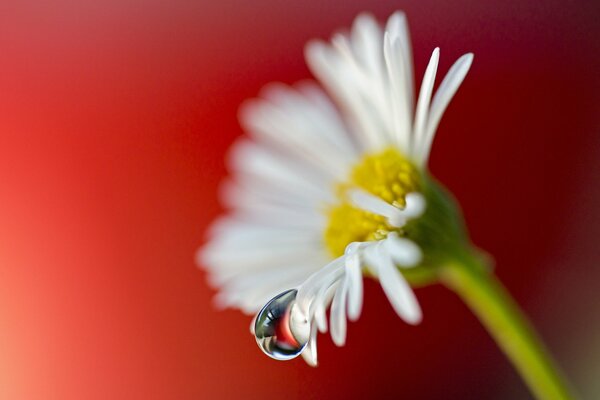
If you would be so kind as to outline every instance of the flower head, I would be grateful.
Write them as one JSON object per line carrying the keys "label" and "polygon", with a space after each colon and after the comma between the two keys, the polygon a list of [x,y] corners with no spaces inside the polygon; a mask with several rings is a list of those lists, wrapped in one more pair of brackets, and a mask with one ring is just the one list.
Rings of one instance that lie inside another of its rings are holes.
{"label": "flower head", "polygon": [[[426,276],[439,260],[439,248],[449,241],[462,240],[462,228],[453,202],[428,174],[427,164],[435,132],[445,110],[464,78],[472,62],[473,54],[466,54],[455,62],[433,96],[433,90],[439,58],[439,49],[435,49],[427,66],[415,106],[411,48],[404,13],[396,12],[381,26],[368,14],[358,15],[349,34],[335,34],[330,42],[314,41],[306,46],[306,59],[312,71],[331,98],[316,83],[304,82],[291,87],[281,84],[271,84],[262,91],[259,99],[250,101],[242,107],[240,119],[249,136],[238,141],[231,150],[229,162],[233,175],[223,188],[223,199],[232,211],[216,222],[210,231],[210,240],[200,252],[200,263],[208,268],[210,280],[220,289],[215,301],[221,306],[238,308],[247,313],[256,313],[272,297],[292,287],[296,290],[269,303],[257,323],[273,329],[283,316],[293,339],[285,342],[287,354],[296,347],[309,364],[316,365],[316,333],[330,329],[335,344],[345,344],[347,318],[355,321],[361,312],[363,272],[376,277],[398,315],[409,324],[421,321],[422,313],[409,282]],[[329,324],[325,312],[330,308]]]}

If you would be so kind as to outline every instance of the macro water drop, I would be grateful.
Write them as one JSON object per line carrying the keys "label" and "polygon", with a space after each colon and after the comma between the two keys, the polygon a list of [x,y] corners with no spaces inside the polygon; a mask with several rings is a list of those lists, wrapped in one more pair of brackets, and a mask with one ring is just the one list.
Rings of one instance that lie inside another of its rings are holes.
{"label": "macro water drop", "polygon": [[310,329],[307,321],[295,306],[295,302],[297,290],[291,289],[276,296],[267,303],[256,316],[254,327],[254,332],[257,343],[264,353],[270,357],[277,360],[290,360],[302,353],[308,341]]}

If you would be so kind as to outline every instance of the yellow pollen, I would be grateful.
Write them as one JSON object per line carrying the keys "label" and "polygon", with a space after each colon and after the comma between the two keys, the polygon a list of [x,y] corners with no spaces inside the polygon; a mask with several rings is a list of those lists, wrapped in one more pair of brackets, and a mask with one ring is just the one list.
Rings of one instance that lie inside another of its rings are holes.
{"label": "yellow pollen", "polygon": [[355,207],[350,203],[345,194],[349,188],[357,187],[379,197],[389,203],[400,208],[404,208],[406,194],[420,190],[420,176],[419,171],[414,164],[395,148],[389,148],[381,152],[364,156],[353,169],[349,181],[338,184],[336,192],[339,203],[328,207],[326,213],[329,219],[324,234],[325,245],[334,257],[342,255],[347,245],[352,242],[357,241],[379,240],[385,238],[390,232],[395,230],[400,233],[397,229],[390,226],[385,217],[379,216]]}

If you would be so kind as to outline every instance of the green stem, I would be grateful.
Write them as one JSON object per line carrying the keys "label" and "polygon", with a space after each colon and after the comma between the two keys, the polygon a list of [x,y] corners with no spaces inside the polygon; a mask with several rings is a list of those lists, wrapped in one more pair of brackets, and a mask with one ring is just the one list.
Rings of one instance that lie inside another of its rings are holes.
{"label": "green stem", "polygon": [[554,399],[572,399],[565,383],[547,352],[519,307],[496,277],[484,269],[470,258],[462,263],[452,263],[443,268],[441,272],[441,278],[444,284],[458,294],[479,319],[512,363],[536,398],[545,400]]}

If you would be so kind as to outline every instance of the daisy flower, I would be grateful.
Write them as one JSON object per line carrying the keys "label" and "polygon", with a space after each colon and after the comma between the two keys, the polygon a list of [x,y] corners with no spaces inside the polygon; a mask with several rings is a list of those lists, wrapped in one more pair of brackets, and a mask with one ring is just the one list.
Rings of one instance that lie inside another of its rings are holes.
{"label": "daisy flower", "polygon": [[538,344],[500,284],[490,279],[478,251],[469,242],[458,205],[444,187],[431,177],[427,165],[436,130],[443,114],[471,66],[473,54],[465,54],[455,62],[434,92],[440,49],[434,48],[415,99],[412,54],[406,17],[402,12],[395,12],[382,27],[369,13],[357,16],[349,33],[336,33],[329,42],[313,41],[306,46],[306,61],[320,84],[305,81],[292,86],[277,83],[266,86],[259,97],[241,106],[240,120],[248,135],[236,141],[228,156],[231,177],[222,187],[222,199],[230,211],[211,226],[208,243],[199,251],[199,263],[207,269],[210,282],[219,289],[215,300],[219,306],[238,308],[248,314],[258,313],[251,326],[261,350],[275,359],[289,359],[301,354],[309,365],[317,365],[316,333],[330,330],[335,345],[345,345],[347,319],[358,320],[363,300],[362,276],[377,278],[396,313],[409,324],[419,324],[423,315],[411,286],[440,280],[463,297],[515,364],[534,391],[566,394]]}
{"label": "daisy flower", "polygon": [[308,348],[302,353],[310,364],[316,364],[315,331],[328,329],[325,313],[331,303],[330,331],[335,344],[343,346],[346,334],[346,317],[356,321],[361,311],[363,271],[378,278],[390,302],[400,317],[412,325],[421,321],[421,310],[411,288],[398,268],[413,268],[423,260],[423,248],[407,234],[408,225],[422,216],[427,208],[426,168],[435,132],[442,115],[470,67],[473,56],[467,53],[454,64],[432,97],[440,50],[433,50],[415,106],[411,49],[406,17],[399,11],[389,18],[383,29],[371,15],[363,14],[357,17],[349,34],[335,34],[330,43],[315,41],[306,46],[306,61],[332,99],[316,84],[307,81],[291,87],[281,84],[271,84],[264,89],[259,99],[250,101],[242,107],[240,120],[250,137],[240,139],[230,152],[229,164],[234,173],[223,189],[223,199],[232,212],[216,222],[210,233],[210,241],[201,252],[201,263],[209,269],[211,281],[221,289],[216,299],[219,305],[239,308],[246,313],[255,313],[273,296],[289,288],[298,288],[295,300],[298,317],[311,331],[302,334],[303,327],[294,326],[295,335],[308,340]]}

